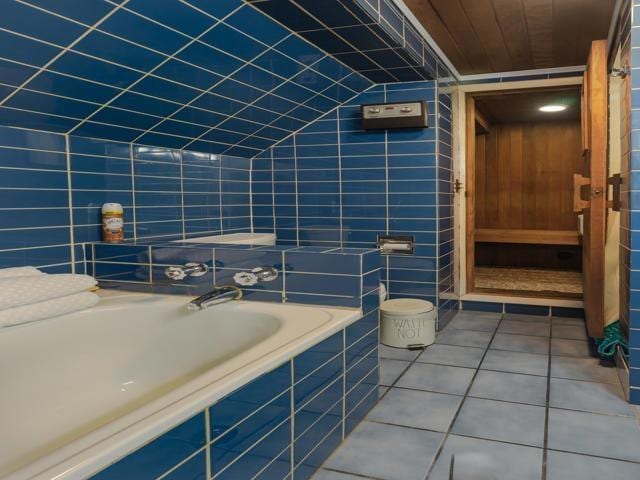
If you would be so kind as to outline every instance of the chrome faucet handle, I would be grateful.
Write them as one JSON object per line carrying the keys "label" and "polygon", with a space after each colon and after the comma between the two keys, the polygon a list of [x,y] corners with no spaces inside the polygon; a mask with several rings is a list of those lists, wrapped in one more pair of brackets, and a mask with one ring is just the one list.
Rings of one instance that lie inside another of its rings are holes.
{"label": "chrome faucet handle", "polygon": [[262,267],[258,267],[251,270],[251,273],[257,276],[258,281],[269,282],[278,279],[278,271],[274,267],[264,266]]}
{"label": "chrome faucet handle", "polygon": [[166,268],[164,272],[166,277],[172,280],[182,280],[188,276],[197,277],[204,275],[208,272],[208,268],[207,264],[191,262],[181,266],[170,266]]}
{"label": "chrome faucet handle", "polygon": [[235,283],[244,286],[251,286],[255,285],[259,282],[269,282],[278,279],[278,272],[275,268],[266,266],[264,267],[258,267],[253,269],[249,272],[239,272],[235,274],[233,278]]}
{"label": "chrome faucet handle", "polygon": [[250,272],[237,272],[233,277],[234,282],[239,285],[244,286],[252,286],[258,284],[258,277],[254,274]]}

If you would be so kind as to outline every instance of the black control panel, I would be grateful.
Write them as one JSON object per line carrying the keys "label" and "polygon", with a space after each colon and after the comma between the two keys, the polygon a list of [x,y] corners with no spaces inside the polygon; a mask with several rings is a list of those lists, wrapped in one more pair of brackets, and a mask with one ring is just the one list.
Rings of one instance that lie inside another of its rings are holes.
{"label": "black control panel", "polygon": [[426,100],[410,102],[379,104],[370,104],[361,106],[362,120],[362,125],[365,130],[378,129],[420,128],[428,128],[428,109]]}

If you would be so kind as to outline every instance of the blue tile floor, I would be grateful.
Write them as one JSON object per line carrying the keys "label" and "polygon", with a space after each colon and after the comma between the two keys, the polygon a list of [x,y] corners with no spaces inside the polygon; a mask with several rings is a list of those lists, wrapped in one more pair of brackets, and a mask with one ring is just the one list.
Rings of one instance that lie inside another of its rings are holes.
{"label": "blue tile floor", "polygon": [[[627,480],[640,477],[640,410],[627,404],[614,369],[603,368],[589,354],[584,323],[577,319],[463,311],[438,336],[436,343],[420,353],[381,346],[381,400],[338,450],[325,463],[313,480],[473,480],[477,479],[516,480]],[[450,473],[452,456],[454,460],[452,477]]]}

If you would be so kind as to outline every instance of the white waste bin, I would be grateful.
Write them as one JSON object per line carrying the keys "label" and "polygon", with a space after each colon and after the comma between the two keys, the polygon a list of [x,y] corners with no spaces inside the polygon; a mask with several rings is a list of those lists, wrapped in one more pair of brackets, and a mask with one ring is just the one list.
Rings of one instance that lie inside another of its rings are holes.
{"label": "white waste bin", "polygon": [[381,342],[385,345],[400,348],[422,347],[432,344],[435,340],[436,319],[437,313],[433,304],[424,300],[404,298],[384,301],[381,305]]}

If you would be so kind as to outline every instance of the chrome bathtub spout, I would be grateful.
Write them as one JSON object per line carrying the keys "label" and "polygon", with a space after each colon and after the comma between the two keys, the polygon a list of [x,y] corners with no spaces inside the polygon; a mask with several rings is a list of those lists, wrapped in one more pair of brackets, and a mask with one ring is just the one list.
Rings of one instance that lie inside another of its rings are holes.
{"label": "chrome bathtub spout", "polygon": [[229,285],[227,286],[215,287],[212,291],[198,297],[187,304],[187,309],[190,311],[196,311],[203,310],[218,304],[241,299],[243,295],[242,290],[235,286]]}

